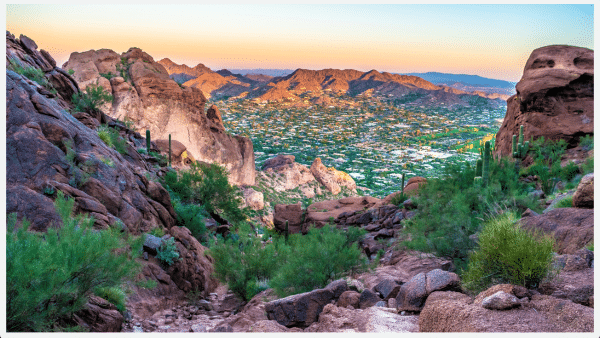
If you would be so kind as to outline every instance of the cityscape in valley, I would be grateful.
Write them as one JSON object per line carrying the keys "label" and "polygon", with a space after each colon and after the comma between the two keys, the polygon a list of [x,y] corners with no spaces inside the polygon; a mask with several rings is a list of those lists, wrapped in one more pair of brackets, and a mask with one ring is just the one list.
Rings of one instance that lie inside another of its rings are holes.
{"label": "cityscape in valley", "polygon": [[6,266],[4,270],[6,310],[0,334],[11,337],[16,332],[125,332],[129,333],[296,332],[384,333],[437,332],[594,332],[594,62],[593,5],[116,5],[98,5],[7,5],[6,56]]}

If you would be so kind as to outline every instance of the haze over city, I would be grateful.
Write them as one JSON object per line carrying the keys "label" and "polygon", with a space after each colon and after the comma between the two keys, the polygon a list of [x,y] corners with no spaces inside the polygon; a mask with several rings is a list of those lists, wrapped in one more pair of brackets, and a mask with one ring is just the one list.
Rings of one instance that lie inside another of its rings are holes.
{"label": "haze over city", "polygon": [[12,34],[34,37],[39,48],[47,50],[60,64],[64,63],[72,52],[108,48],[120,53],[132,47],[139,47],[157,60],[167,57],[175,62],[192,66],[201,63],[214,70],[228,68],[322,69],[326,68],[386,71],[396,73],[425,72],[431,71],[461,74],[471,74],[516,82],[521,76],[525,62],[533,49],[552,44],[574,45],[593,49],[593,5],[291,5],[235,5],[84,5],[7,5],[6,26]]}

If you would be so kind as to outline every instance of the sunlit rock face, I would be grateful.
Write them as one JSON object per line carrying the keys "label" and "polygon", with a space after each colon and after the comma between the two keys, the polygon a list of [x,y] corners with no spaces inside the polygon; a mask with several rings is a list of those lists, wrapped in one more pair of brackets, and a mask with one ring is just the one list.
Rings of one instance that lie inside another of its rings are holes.
{"label": "sunlit rock face", "polygon": [[220,118],[220,114],[215,107],[211,107],[208,118],[205,112],[206,97],[199,88],[181,86],[171,78],[164,66],[154,61],[152,57],[138,48],[131,48],[126,52],[119,55],[113,51],[104,49],[71,54],[69,61],[63,65],[63,69],[75,71],[73,75],[82,89],[92,84],[97,84],[111,92],[114,97],[112,104],[106,104],[102,109],[109,116],[123,120],[128,119],[134,123],[134,129],[142,134],[149,129],[153,140],[166,140],[171,135],[172,139],[182,143],[191,157],[202,162],[211,163],[215,162],[227,168],[230,182],[237,185],[255,185],[255,168],[253,146],[249,138],[238,136],[234,136],[227,134]]}

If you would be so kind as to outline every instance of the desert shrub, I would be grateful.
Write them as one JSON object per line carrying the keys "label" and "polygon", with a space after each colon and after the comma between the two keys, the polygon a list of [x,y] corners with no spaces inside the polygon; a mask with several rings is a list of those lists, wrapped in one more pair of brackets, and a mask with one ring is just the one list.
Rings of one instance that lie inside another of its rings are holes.
{"label": "desert shrub", "polygon": [[249,300],[260,291],[259,283],[270,279],[280,263],[281,257],[285,255],[285,245],[278,243],[263,246],[263,244],[257,238],[244,236],[231,236],[220,242],[210,248],[209,253],[214,259],[214,269],[216,277],[223,283],[227,284],[230,290],[246,301]]}
{"label": "desert shrub", "polygon": [[109,127],[105,125],[100,125],[97,130],[97,133],[100,139],[108,146],[116,150],[122,155],[127,154],[127,144],[126,140],[122,138],[117,130],[113,128]]}
{"label": "desert shrub", "polygon": [[168,172],[164,177],[164,184],[170,192],[181,200],[181,202],[188,203],[201,204],[206,211],[210,214],[214,213],[219,215],[227,220],[234,225],[238,225],[246,220],[247,210],[241,208],[242,197],[239,189],[229,184],[226,169],[215,163],[207,165],[201,165],[194,162],[189,170],[182,170],[178,173],[173,171]]}
{"label": "desert shrub", "polygon": [[584,149],[582,150],[588,151],[594,148],[594,139],[593,135],[588,134],[583,137],[580,137],[579,141],[579,145]]}
{"label": "desert shrub", "polygon": [[179,259],[179,253],[173,237],[163,240],[161,246],[158,248],[156,258],[162,263],[167,266],[171,266],[173,263]]}
{"label": "desert shrub", "polygon": [[199,241],[205,244],[206,240],[204,237],[206,233],[206,227],[203,220],[209,216],[205,209],[200,205],[189,203],[183,203],[175,197],[172,202],[177,215],[176,220],[176,226],[183,226],[189,229],[194,237]]}
{"label": "desert shrub", "polygon": [[330,281],[355,268],[362,269],[366,267],[366,259],[356,244],[365,234],[364,229],[350,227],[348,231],[340,230],[328,225],[321,229],[310,229],[307,235],[296,234],[290,235],[288,244],[283,237],[273,233],[272,243],[264,243],[258,237],[234,234],[210,248],[209,253],[214,259],[215,274],[220,281],[227,284],[230,290],[246,301],[251,299],[256,294],[270,287],[274,288],[279,295],[285,295],[309,291],[315,288],[323,287]]}
{"label": "desert shrub", "polygon": [[94,290],[94,294],[108,301],[116,306],[119,311],[124,312],[126,309],[126,294],[121,288],[117,287],[98,287]]}
{"label": "desert shrub", "polygon": [[109,80],[110,80],[114,77],[117,76],[109,72],[107,73],[100,73],[101,76]]}
{"label": "desert shrub", "polygon": [[560,165],[560,160],[566,149],[567,145],[566,141],[561,139],[557,141],[549,140],[545,140],[543,136],[532,142],[530,153],[534,161],[532,165],[522,171],[521,175],[536,175],[543,191],[546,195],[551,195],[557,182],[561,179],[568,181],[573,178],[577,170],[570,164],[563,168]]}
{"label": "desert shrub", "polygon": [[[64,224],[59,228],[49,227],[46,233],[41,234],[27,231],[29,224],[25,219],[19,229],[15,229],[17,215],[13,214],[7,218],[6,263],[6,309],[7,331],[37,331],[62,330],[70,324],[69,319],[72,314],[83,308],[89,295],[97,288],[105,288],[120,287],[126,279],[133,278],[139,271],[139,265],[134,259],[133,253],[138,253],[141,249],[141,241],[129,239],[111,230],[96,231],[92,229],[93,219],[82,215],[75,217],[71,215],[74,203],[73,199],[66,200],[62,192],[58,191],[54,205]],[[131,251],[122,249],[127,246],[132,247]]]}
{"label": "desert shrub", "polygon": [[11,59],[7,68],[17,73],[26,77],[30,80],[35,82],[41,86],[45,87],[45,88],[54,93],[56,93],[56,91],[52,85],[48,81],[43,70],[34,67],[22,66],[19,61],[16,61]]}
{"label": "desert shrub", "polygon": [[555,241],[552,236],[544,236],[538,233],[530,233],[520,227],[516,213],[508,212],[488,220],[479,235],[479,241],[478,248],[470,254],[468,267],[462,275],[462,283],[467,289],[478,292],[494,284],[507,283],[524,286],[528,288],[537,287],[542,280],[548,275],[553,256],[553,249]]}
{"label": "desert shrub", "polygon": [[365,268],[367,261],[356,242],[351,242],[347,232],[326,224],[322,229],[310,229],[306,235],[294,234],[289,236],[289,246],[285,255],[278,259],[279,268],[270,283],[278,295],[282,296],[310,291],[314,289],[326,286],[328,282],[332,281],[355,268]]}
{"label": "desert shrub", "polygon": [[474,184],[475,170],[467,164],[453,163],[447,163],[443,177],[429,179],[426,184],[419,189],[419,194],[413,198],[419,206],[415,215],[412,219],[405,221],[406,230],[411,236],[411,241],[403,241],[400,246],[419,251],[434,253],[438,256],[453,259],[458,271],[466,267],[469,252],[474,248],[475,242],[469,237],[478,231],[484,219],[495,213],[497,209],[525,211],[528,207],[533,210],[540,210],[539,201],[527,196],[527,186],[519,181],[514,163],[506,159],[490,162],[490,183],[486,186]]}
{"label": "desert shrub", "polygon": [[569,196],[562,199],[558,202],[556,203],[554,207],[557,208],[568,208],[573,207],[573,196]]}
{"label": "desert shrub", "polygon": [[399,193],[392,197],[391,201],[389,202],[394,205],[399,206],[405,201],[408,199],[407,195],[406,195],[403,193]]}
{"label": "desert shrub", "polygon": [[165,234],[165,233],[164,229],[159,226],[154,228],[148,233],[156,237],[158,237],[160,238],[164,236]]}
{"label": "desert shrub", "polygon": [[113,96],[105,91],[104,88],[98,85],[90,85],[86,87],[86,92],[79,92],[73,95],[71,101],[75,105],[74,109],[75,111],[92,113],[98,110],[101,105],[105,103],[112,102]]}
{"label": "desert shrub", "polygon": [[579,168],[574,162],[570,161],[569,162],[569,163],[560,169],[560,178],[563,182],[568,183],[574,180],[575,177],[580,173],[580,169]]}

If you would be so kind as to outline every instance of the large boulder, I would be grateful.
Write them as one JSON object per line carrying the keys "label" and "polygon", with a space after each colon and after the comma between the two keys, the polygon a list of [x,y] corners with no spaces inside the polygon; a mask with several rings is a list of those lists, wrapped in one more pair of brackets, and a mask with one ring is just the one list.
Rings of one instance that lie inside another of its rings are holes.
{"label": "large boulder", "polygon": [[306,293],[298,294],[275,300],[265,304],[265,309],[267,316],[270,320],[276,320],[278,323],[287,327],[307,327],[318,320],[318,317],[326,304],[330,303],[334,299],[332,290],[327,289],[318,289]]}
{"label": "large boulder", "polygon": [[436,269],[425,273],[420,273],[412,278],[406,283],[402,285],[396,299],[397,307],[399,311],[411,311],[416,312],[421,311],[429,294],[436,291],[460,291],[460,279],[455,273],[449,272],[440,269]]}
{"label": "large boulder", "polygon": [[202,246],[186,227],[172,227],[169,231],[170,235],[175,239],[175,243],[180,257],[169,267],[167,271],[176,285],[182,290],[186,292],[194,291],[199,292],[202,297],[206,297],[217,288],[218,282],[213,275],[214,270],[212,257],[205,255],[206,248]]}
{"label": "large boulder", "polygon": [[391,333],[418,332],[418,316],[401,316],[394,311],[396,310],[379,307],[370,307],[364,310],[339,307],[332,304],[327,304],[319,316],[319,320],[304,330],[304,332],[352,332]]}
{"label": "large boulder", "polygon": [[556,240],[558,254],[572,254],[584,247],[593,240],[594,236],[594,213],[593,209],[567,208],[558,208],[541,215],[537,215],[521,218],[521,226],[528,230],[539,230],[548,234],[553,234]]}
{"label": "large boulder", "polygon": [[578,186],[576,191],[573,196],[573,206],[577,208],[594,208],[594,173],[591,173],[584,176],[581,180]]}
{"label": "large boulder", "polygon": [[546,139],[563,139],[568,142],[570,148],[575,147],[579,142],[580,137],[589,134],[593,134],[594,118],[594,51],[586,48],[561,45],[553,45],[540,48],[533,51],[525,66],[523,76],[516,86],[517,94],[507,99],[507,112],[502,125],[496,136],[496,148],[494,152],[494,156],[512,156],[512,135],[518,135],[520,126],[524,125],[524,136],[526,141],[532,138],[536,139],[542,136]]}
{"label": "large boulder", "polygon": [[346,223],[353,223],[345,217],[348,215],[355,215],[360,212],[363,216],[357,216],[353,218],[368,217],[370,218],[361,223],[366,225],[372,218],[370,212],[364,210],[380,205],[380,199],[368,196],[360,196],[358,197],[347,197],[342,199],[317,202],[312,204],[307,207],[307,211],[305,223],[314,225],[320,227],[329,222],[333,218],[334,220],[342,217],[346,219]]}
{"label": "large boulder", "polygon": [[[233,328],[233,332],[246,332],[251,331],[251,328],[254,327],[254,332],[258,332],[259,328],[254,326],[256,323],[269,320],[265,311],[265,304],[270,301],[274,300],[277,298],[273,289],[268,289],[261,292],[254,296],[240,311],[234,315],[230,316],[215,326],[228,325]],[[261,325],[258,327],[271,327],[271,329],[278,327],[279,323],[275,322],[278,325],[268,324]]]}
{"label": "large boulder", "polygon": [[[113,103],[102,108],[106,114],[119,119],[128,119],[134,123],[135,130],[142,132],[150,130],[152,139],[166,140],[172,134],[172,139],[182,143],[191,157],[202,162],[211,163],[215,162],[227,168],[230,182],[236,185],[255,185],[255,168],[252,142],[246,137],[229,135],[225,131],[220,113],[216,107],[211,107],[208,115],[204,112],[206,99],[202,91],[196,88],[179,86],[170,76],[162,65],[154,61],[152,57],[138,48],[131,48],[121,55],[109,50],[92,50],[82,53],[72,53],[68,62],[63,65],[64,69],[73,70],[75,79],[82,85],[97,83],[115,94]],[[112,77],[110,81],[101,75]]]}
{"label": "large boulder", "polygon": [[[273,188],[276,192],[281,192],[294,189],[298,187],[303,187],[309,183],[315,181],[315,178],[309,169],[305,166],[295,162],[295,156],[291,155],[280,154],[275,157],[266,160],[263,164],[259,173],[265,183]],[[314,189],[312,194],[309,198],[314,196]]]}
{"label": "large boulder", "polygon": [[419,332],[593,332],[593,309],[567,300],[544,295],[532,295],[530,301],[527,299],[522,306],[506,310],[492,310],[484,308],[481,304],[475,304],[471,298],[464,294],[450,291],[442,292],[438,291],[433,293],[428,297],[424,307],[419,316]]}
{"label": "large boulder", "polygon": [[339,171],[332,167],[328,168],[323,165],[320,158],[316,158],[311,165],[310,170],[313,175],[317,181],[323,185],[334,195],[336,195],[341,192],[341,188],[344,187],[352,191],[356,191],[356,184],[352,177],[345,172]]}

